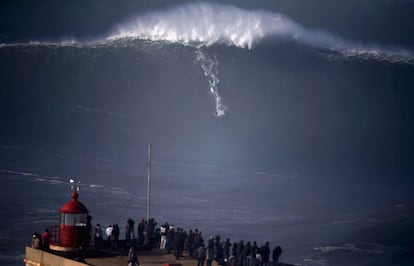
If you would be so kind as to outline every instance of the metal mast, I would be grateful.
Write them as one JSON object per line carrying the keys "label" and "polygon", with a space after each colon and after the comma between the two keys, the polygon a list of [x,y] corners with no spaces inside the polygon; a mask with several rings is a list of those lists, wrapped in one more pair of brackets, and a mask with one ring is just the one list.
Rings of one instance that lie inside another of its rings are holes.
{"label": "metal mast", "polygon": [[146,217],[148,222],[150,218],[150,192],[151,185],[150,187],[151,177],[151,144],[148,145],[147,156],[147,212]]}

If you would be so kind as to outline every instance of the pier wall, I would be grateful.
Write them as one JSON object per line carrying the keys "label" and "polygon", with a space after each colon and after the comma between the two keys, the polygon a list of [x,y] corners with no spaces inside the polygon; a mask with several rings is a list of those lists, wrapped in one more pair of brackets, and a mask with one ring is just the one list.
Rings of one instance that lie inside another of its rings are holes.
{"label": "pier wall", "polygon": [[35,249],[30,247],[26,247],[25,254],[25,258],[24,260],[25,266],[88,266],[88,264],[83,263],[52,254],[39,249]]}

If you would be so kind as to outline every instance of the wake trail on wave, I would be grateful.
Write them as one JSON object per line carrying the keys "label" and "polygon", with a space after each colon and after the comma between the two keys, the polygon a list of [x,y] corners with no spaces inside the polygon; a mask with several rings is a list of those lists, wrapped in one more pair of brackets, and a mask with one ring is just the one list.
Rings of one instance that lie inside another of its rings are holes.
{"label": "wake trail on wave", "polygon": [[223,100],[218,91],[219,77],[219,73],[218,68],[219,62],[217,56],[208,54],[200,49],[196,50],[196,59],[199,63],[202,69],[204,74],[209,80],[210,90],[210,94],[214,97],[215,103],[215,114],[217,117],[224,116],[228,108],[223,102]]}
{"label": "wake trail on wave", "polygon": [[219,62],[215,54],[207,53],[205,47],[216,45],[234,46],[243,49],[252,49],[266,38],[293,42],[318,49],[323,53],[328,52],[328,57],[335,59],[348,58],[356,58],[362,60],[373,60],[414,65],[414,51],[406,49],[375,44],[371,45],[345,39],[327,31],[316,29],[309,29],[280,13],[261,10],[249,10],[225,4],[199,2],[186,4],[166,10],[149,12],[137,16],[115,26],[113,30],[103,37],[83,41],[72,38],[59,41],[33,41],[25,43],[0,43],[0,49],[7,47],[36,47],[40,46],[56,48],[64,47],[75,48],[102,48],[109,47],[117,49],[135,45],[135,40],[153,43],[162,42],[171,43],[195,48],[195,60],[199,63],[204,75],[208,78],[210,94],[215,98],[215,116],[219,117],[224,115],[228,109],[218,91],[219,77],[218,66]]}

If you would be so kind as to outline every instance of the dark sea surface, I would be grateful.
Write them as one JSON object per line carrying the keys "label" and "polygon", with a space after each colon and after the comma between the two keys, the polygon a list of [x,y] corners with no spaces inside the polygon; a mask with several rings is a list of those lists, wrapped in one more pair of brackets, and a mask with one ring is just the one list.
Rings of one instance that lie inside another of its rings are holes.
{"label": "dark sea surface", "polygon": [[[414,6],[412,1],[352,1],[335,5],[325,1],[313,1],[314,5],[266,1],[255,3],[246,1],[218,4],[214,1],[188,4],[178,1],[167,6],[157,1],[121,7],[105,0],[99,8],[90,2],[84,3],[93,21],[81,28],[88,15],[79,11],[75,17],[46,26],[41,18],[28,23],[29,18],[2,17],[0,36],[0,177],[2,182],[0,236],[0,265],[23,265],[24,246],[30,244],[32,234],[59,222],[59,208],[70,199],[70,177],[80,181],[80,199],[91,212],[93,224],[118,223],[123,231],[127,218],[138,220],[146,216],[146,151],[148,143],[152,143],[152,166],[151,215],[160,225],[166,221],[184,229],[200,229],[206,239],[217,234],[234,242],[245,241],[270,242],[271,248],[280,245],[284,251],[280,261],[302,265],[414,265],[414,115],[414,42],[412,38]],[[15,5],[6,1],[0,10],[19,13]],[[55,4],[49,3],[52,17],[65,13]],[[43,2],[36,10],[39,18],[46,10]],[[68,12],[78,10],[76,4],[67,4]],[[100,8],[107,8],[110,18],[104,16]]]}

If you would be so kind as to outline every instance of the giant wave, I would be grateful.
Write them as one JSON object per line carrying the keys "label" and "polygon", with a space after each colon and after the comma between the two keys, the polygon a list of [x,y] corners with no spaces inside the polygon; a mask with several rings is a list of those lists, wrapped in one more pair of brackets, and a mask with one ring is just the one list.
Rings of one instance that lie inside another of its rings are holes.
{"label": "giant wave", "polygon": [[165,42],[195,48],[195,59],[199,64],[209,83],[209,91],[215,101],[215,113],[217,117],[225,115],[228,109],[219,93],[219,61],[216,55],[209,52],[204,48],[215,45],[222,45],[231,46],[243,49],[253,49],[257,45],[267,39],[287,41],[314,48],[331,58],[357,58],[361,60],[374,60],[414,65],[414,52],[404,48],[391,47],[375,44],[369,45],[345,39],[337,35],[324,30],[307,28],[282,14],[263,10],[249,10],[230,5],[223,4],[198,2],[186,4],[171,9],[140,14],[117,25],[104,36],[86,40],[78,40],[74,38],[65,39],[60,41],[41,41],[35,40],[25,43],[0,44],[0,48],[15,46],[30,47],[34,46],[59,47],[70,47],[98,49],[102,47],[112,47],[116,49],[136,45],[137,41],[147,41],[151,43]]}
{"label": "giant wave", "polygon": [[0,48],[11,46],[38,46],[42,45],[53,46],[100,47],[104,45],[119,45],[120,41],[126,43],[131,40],[163,41],[191,46],[198,48],[214,45],[225,45],[251,49],[267,38],[273,38],[296,42],[308,46],[338,53],[344,56],[365,59],[383,60],[394,63],[401,63],[414,64],[414,52],[403,47],[390,47],[377,44],[367,44],[345,39],[337,35],[321,29],[314,29],[308,28],[296,22],[283,14],[262,10],[249,10],[225,4],[199,2],[182,5],[171,9],[140,14],[124,22],[118,24],[104,36],[82,41],[75,38],[67,38],[60,41],[43,41],[35,40],[25,43],[0,44]]}
{"label": "giant wave", "polygon": [[164,41],[199,47],[221,44],[251,49],[263,40],[272,37],[295,42],[309,46],[338,53],[347,57],[356,57],[364,59],[372,59],[414,64],[414,53],[406,49],[386,47],[379,45],[369,45],[344,39],[339,36],[323,30],[306,28],[283,14],[261,10],[248,10],[229,5],[206,3],[192,3],[164,11],[154,12],[138,16],[126,22],[120,24],[106,37],[105,42],[109,42],[121,39],[135,39],[155,41]]}

